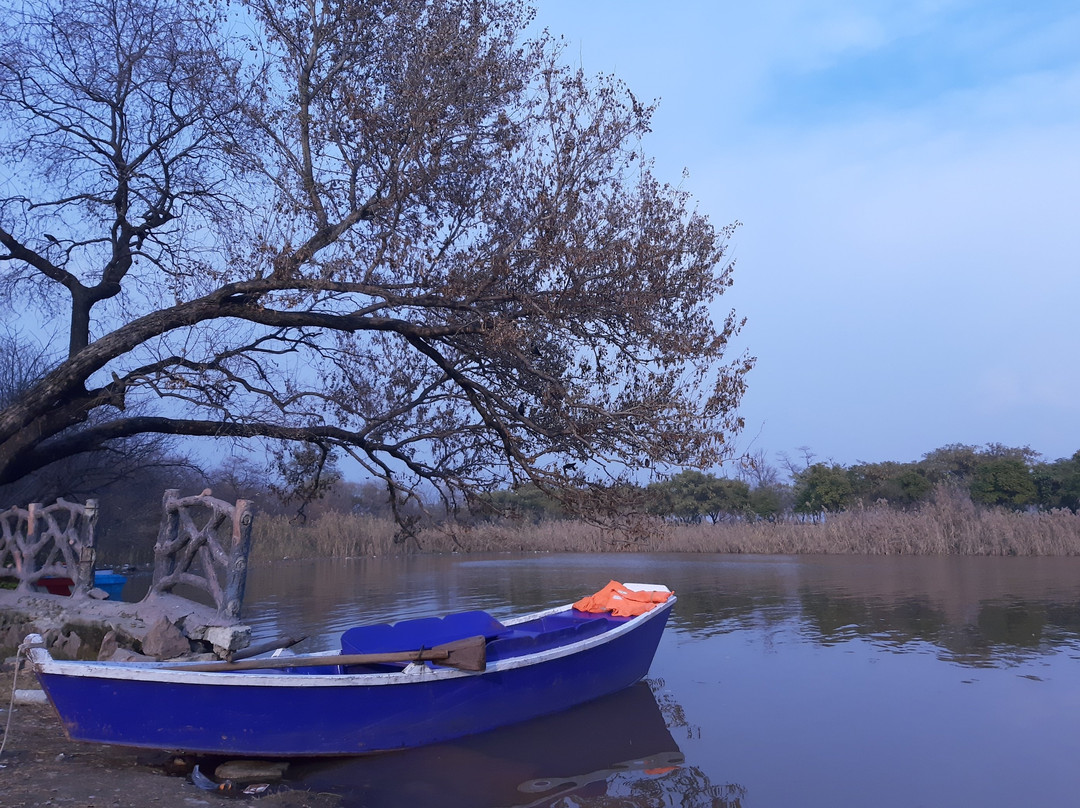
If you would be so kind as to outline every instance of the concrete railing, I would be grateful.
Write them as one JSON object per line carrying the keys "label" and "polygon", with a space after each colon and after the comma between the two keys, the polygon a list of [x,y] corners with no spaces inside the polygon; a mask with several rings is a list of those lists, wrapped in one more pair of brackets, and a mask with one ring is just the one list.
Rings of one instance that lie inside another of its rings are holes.
{"label": "concrete railing", "polygon": [[[154,549],[153,578],[146,599],[172,592],[178,586],[190,586],[207,594],[221,618],[239,620],[244,594],[253,519],[252,502],[242,499],[233,504],[214,498],[209,490],[194,496],[180,497],[177,489],[164,491],[162,519]],[[0,513],[0,577],[17,580],[17,591],[28,592],[49,583],[47,579],[63,579],[65,595],[67,579],[71,579],[71,596],[83,599],[93,586],[96,555],[94,531],[98,513],[98,501],[89,499],[84,505],[59,499],[53,505],[30,504],[27,508],[12,507]]]}
{"label": "concrete railing", "polygon": [[254,509],[250,501],[238,500],[235,505],[214,498],[208,489],[199,495],[180,498],[178,489],[165,490],[162,506],[163,515],[156,543],[153,578],[147,599],[172,591],[178,585],[192,586],[209,594],[221,617],[239,619],[244,595]]}
{"label": "concrete railing", "polygon": [[95,545],[94,533],[98,512],[97,500],[88,500],[85,505],[60,499],[47,507],[34,502],[25,508],[15,506],[0,512],[0,576],[16,578],[18,591],[30,591],[45,578],[66,578],[72,580],[71,595],[77,598],[85,597],[94,583]]}

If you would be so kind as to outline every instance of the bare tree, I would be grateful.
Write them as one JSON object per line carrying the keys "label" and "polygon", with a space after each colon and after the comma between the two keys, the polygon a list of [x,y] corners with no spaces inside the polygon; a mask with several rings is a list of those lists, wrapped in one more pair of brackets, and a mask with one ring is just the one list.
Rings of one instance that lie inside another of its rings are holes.
{"label": "bare tree", "polygon": [[769,462],[766,450],[761,449],[745,454],[739,459],[739,470],[738,477],[748,483],[752,488],[776,486],[781,484],[779,470]]}
{"label": "bare tree", "polygon": [[50,357],[48,347],[41,341],[25,336],[10,325],[5,323],[0,329],[0,408],[4,408],[16,402],[32,387],[39,381],[45,369],[55,364],[55,360]]}
{"label": "bare tree", "polygon": [[653,464],[711,466],[726,454],[751,357],[724,357],[742,321],[714,307],[732,278],[725,250],[731,227],[715,229],[682,191],[656,180],[640,146],[653,112],[612,77],[592,79],[565,67],[552,38],[520,39],[532,12],[515,0],[251,0],[233,5],[181,0],[25,0],[0,22],[0,107],[9,123],[3,128],[0,260],[9,305],[70,311],[68,356],[0,415],[0,483],[141,432],[310,444],[321,458],[346,452],[400,496],[428,482],[451,504],[503,480],[580,493]]}
{"label": "bare tree", "polygon": [[[62,463],[55,463],[35,470],[5,485],[0,485],[0,503],[24,505],[31,502],[50,502],[58,497],[80,500],[93,496],[108,502],[129,484],[142,485],[148,477],[170,475],[174,477],[191,475],[192,464],[175,446],[176,439],[169,435],[145,433],[132,435],[103,444],[98,449],[73,456]],[[16,402],[39,382],[46,371],[57,363],[42,341],[4,326],[0,331],[0,408]],[[106,413],[92,413],[85,424],[72,427],[72,431],[86,428],[102,417],[107,417]],[[156,493],[152,498],[155,503],[159,497]]]}
{"label": "bare tree", "polygon": [[815,459],[818,455],[808,446],[803,446],[797,447],[799,458],[793,458],[786,452],[779,452],[778,456],[781,466],[789,475],[792,479],[796,479],[814,464]]}

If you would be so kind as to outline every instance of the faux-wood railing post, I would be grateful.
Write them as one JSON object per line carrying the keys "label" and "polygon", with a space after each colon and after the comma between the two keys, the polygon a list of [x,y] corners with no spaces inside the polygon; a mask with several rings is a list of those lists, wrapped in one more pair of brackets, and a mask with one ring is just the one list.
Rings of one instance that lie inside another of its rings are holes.
{"label": "faux-wood railing post", "polygon": [[215,499],[208,488],[196,496],[180,497],[176,488],[165,491],[162,505],[163,513],[155,549],[155,564],[152,583],[147,598],[171,592],[177,584],[189,585],[202,590],[210,596],[219,615],[234,622],[239,617],[244,596],[254,514],[253,502],[240,499],[234,504]]}
{"label": "faux-wood railing post", "polygon": [[247,570],[251,541],[253,517],[253,502],[246,500],[238,500],[234,511],[232,530],[232,546],[230,552],[230,565],[228,569],[224,602],[223,616],[234,619],[239,619],[245,591]]}
{"label": "faux-wood railing post", "polygon": [[98,501],[94,499],[88,499],[84,507],[83,518],[79,526],[79,545],[78,572],[75,577],[75,585],[72,592],[73,596],[85,596],[94,585],[96,554],[96,544],[95,531],[98,514]]}
{"label": "faux-wood railing post", "polygon": [[27,508],[27,519],[25,537],[24,541],[19,541],[17,534],[15,540],[18,552],[13,555],[19,580],[17,591],[31,591],[32,587],[31,578],[37,568],[36,555],[36,549],[39,517],[38,513],[42,506],[38,503],[30,503]]}
{"label": "faux-wood railing post", "polygon": [[172,554],[178,538],[180,518],[178,509],[169,507],[170,501],[179,498],[179,489],[168,489],[163,493],[162,506],[162,518],[157,539],[155,545],[155,557],[152,581],[150,591],[151,595],[158,592],[161,581],[172,573],[173,558]]}

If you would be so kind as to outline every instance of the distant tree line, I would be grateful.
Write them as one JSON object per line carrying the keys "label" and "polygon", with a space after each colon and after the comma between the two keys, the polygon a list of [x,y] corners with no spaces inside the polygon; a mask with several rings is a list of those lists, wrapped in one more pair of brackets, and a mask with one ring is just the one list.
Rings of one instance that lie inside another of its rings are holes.
{"label": "distant tree line", "polygon": [[848,467],[819,464],[811,466],[796,479],[796,508],[806,512],[816,510],[839,511],[861,502],[866,505],[882,502],[898,507],[907,507],[927,500],[936,485],[945,483],[966,489],[973,501],[979,504],[1021,510],[1080,509],[1080,451],[1067,458],[1041,462],[1037,453],[1027,447],[1015,448],[993,443],[982,447],[953,444],[928,453],[919,462],[863,464]]}
{"label": "distant tree line", "polygon": [[904,463],[898,462],[860,463],[849,466],[813,461],[809,455],[801,468],[787,462],[791,482],[780,482],[777,472],[750,465],[753,473],[730,478],[689,470],[646,487],[651,496],[650,509],[655,514],[685,522],[755,519],[774,520],[780,517],[842,512],[856,506],[886,506],[902,510],[928,502],[938,485],[948,485],[966,491],[974,503],[1020,510],[1080,509],[1080,450],[1070,458],[1046,462],[1030,449],[991,444],[981,447],[954,443],[928,453],[919,461]]}
{"label": "distant tree line", "polygon": [[[766,463],[762,454],[745,460],[736,476],[721,476],[690,469],[644,486],[639,500],[650,514],[680,522],[691,523],[757,520],[773,521],[841,512],[856,507],[883,506],[896,509],[914,508],[930,500],[938,486],[945,485],[966,492],[974,503],[1017,510],[1080,510],[1080,450],[1070,458],[1042,462],[1034,450],[991,444],[982,447],[954,443],[927,453],[920,461],[859,463],[848,466],[830,462],[814,462],[811,453],[804,451],[801,465],[785,457],[782,464],[788,480],[782,479],[782,471]],[[497,491],[488,500],[504,512],[533,521],[564,517],[556,502],[527,487],[516,491]]]}

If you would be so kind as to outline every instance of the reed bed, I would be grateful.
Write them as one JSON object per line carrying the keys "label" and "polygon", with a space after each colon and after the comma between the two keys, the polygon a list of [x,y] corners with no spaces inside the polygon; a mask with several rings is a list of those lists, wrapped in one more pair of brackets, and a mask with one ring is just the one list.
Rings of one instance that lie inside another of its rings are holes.
{"label": "reed bed", "polygon": [[534,523],[509,521],[427,528],[405,541],[395,541],[396,527],[390,520],[330,513],[308,525],[296,526],[281,517],[257,520],[252,556],[256,561],[279,558],[376,556],[412,552],[681,552],[692,553],[1061,556],[1080,555],[1080,516],[1067,510],[1020,512],[976,506],[964,492],[941,488],[930,502],[912,510],[896,510],[884,505],[855,509],[812,522],[789,521],[769,522],[732,521],[715,524],[676,524],[658,519],[640,519],[619,528],[605,528],[583,521],[557,520]]}
{"label": "reed bed", "polygon": [[317,520],[304,524],[294,524],[284,517],[273,517],[255,521],[251,557],[255,561],[289,558],[380,556],[413,552],[449,553],[454,552],[602,552],[620,548],[640,549],[637,544],[609,530],[583,522],[565,520],[528,524],[510,521],[469,526],[462,525],[429,527],[406,539],[400,535],[398,527],[391,520],[329,512]]}
{"label": "reed bed", "polygon": [[398,528],[391,520],[328,511],[316,520],[304,523],[296,523],[283,516],[256,518],[253,527],[253,538],[250,556],[253,561],[275,560],[285,558],[310,558],[321,557],[338,558],[386,555],[399,552],[403,549],[393,541]]}

